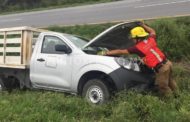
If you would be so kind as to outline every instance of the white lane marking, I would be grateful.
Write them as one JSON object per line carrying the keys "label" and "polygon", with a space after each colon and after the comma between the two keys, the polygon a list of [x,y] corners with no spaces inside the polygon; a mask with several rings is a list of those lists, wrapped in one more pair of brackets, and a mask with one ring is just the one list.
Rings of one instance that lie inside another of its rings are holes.
{"label": "white lane marking", "polygon": [[146,7],[159,6],[163,5],[174,4],[181,3],[190,2],[190,0],[185,0],[183,1],[178,1],[165,3],[153,4],[141,6],[137,6],[134,8],[141,8]]}
{"label": "white lane marking", "polygon": [[0,20],[0,22],[13,22],[23,20],[21,19],[3,19],[5,20]]}

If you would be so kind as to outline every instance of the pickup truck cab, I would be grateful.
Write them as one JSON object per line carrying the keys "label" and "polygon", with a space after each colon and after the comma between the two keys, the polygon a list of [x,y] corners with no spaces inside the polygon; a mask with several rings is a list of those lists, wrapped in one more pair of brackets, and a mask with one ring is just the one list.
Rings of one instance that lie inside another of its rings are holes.
{"label": "pickup truck cab", "polygon": [[18,88],[43,89],[57,91],[67,92],[80,95],[87,99],[90,103],[97,104],[101,104],[106,102],[114,92],[132,88],[142,84],[148,84],[154,80],[154,74],[149,72],[143,65],[138,59],[118,56],[118,57],[103,56],[97,55],[97,52],[103,50],[108,50],[120,48],[127,48],[133,44],[129,37],[130,28],[137,26],[133,23],[120,23],[106,30],[90,41],[79,36],[54,32],[27,27],[3,29],[0,29],[0,90],[10,90],[13,88]]}

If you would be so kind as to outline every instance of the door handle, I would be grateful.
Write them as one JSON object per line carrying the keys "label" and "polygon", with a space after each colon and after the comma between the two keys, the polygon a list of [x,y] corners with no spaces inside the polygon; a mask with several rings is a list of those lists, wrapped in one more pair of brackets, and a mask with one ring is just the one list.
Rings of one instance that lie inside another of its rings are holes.
{"label": "door handle", "polygon": [[38,58],[40,59],[37,59],[37,61],[42,62],[46,61],[42,58]]}

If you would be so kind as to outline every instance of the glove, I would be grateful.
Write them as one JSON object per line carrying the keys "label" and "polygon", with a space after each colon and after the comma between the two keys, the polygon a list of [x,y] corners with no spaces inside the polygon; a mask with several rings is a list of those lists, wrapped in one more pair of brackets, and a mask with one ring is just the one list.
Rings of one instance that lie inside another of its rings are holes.
{"label": "glove", "polygon": [[145,23],[144,22],[142,19],[141,21],[136,21],[135,24],[139,25],[137,26],[141,26]]}
{"label": "glove", "polygon": [[106,52],[108,51],[100,51],[96,54],[98,55],[102,55],[102,56],[106,55]]}

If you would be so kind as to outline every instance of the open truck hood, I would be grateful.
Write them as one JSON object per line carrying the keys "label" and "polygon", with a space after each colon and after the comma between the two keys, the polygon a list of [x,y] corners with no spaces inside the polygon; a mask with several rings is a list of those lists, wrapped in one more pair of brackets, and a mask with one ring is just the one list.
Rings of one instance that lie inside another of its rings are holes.
{"label": "open truck hood", "polygon": [[125,49],[130,47],[134,45],[133,41],[130,38],[130,31],[132,28],[137,26],[137,24],[133,22],[129,22],[131,23],[121,23],[113,26],[104,31],[97,36],[84,46],[83,49],[89,47],[103,47],[111,50],[114,49]]}

